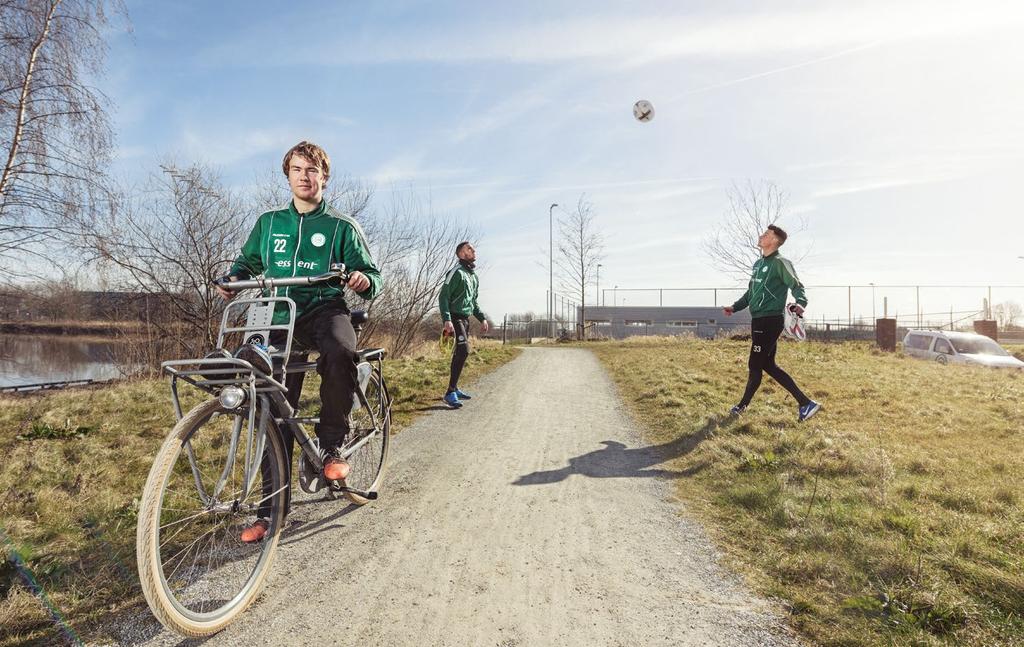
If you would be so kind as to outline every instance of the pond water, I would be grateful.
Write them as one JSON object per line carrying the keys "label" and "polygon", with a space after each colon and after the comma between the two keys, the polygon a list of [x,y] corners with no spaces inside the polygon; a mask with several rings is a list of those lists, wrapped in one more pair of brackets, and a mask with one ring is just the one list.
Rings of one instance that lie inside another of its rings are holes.
{"label": "pond water", "polygon": [[121,373],[115,360],[116,341],[87,340],[55,336],[38,336],[3,334],[0,338],[0,387],[23,385],[74,380],[102,380],[120,377]]}

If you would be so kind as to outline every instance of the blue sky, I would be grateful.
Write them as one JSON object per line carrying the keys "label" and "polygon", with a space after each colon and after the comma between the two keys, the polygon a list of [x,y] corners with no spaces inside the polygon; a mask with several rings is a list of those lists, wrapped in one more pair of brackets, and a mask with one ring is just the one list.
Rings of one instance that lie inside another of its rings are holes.
{"label": "blue sky", "polygon": [[[723,2],[315,3],[225,2],[129,3],[133,33],[112,33],[109,72],[101,85],[116,105],[119,173],[141,176],[167,154],[217,165],[230,183],[242,188],[278,166],[281,153],[301,138],[318,142],[330,152],[335,172],[371,180],[381,196],[396,186],[428,194],[436,210],[467,220],[480,234],[482,304],[491,315],[544,308],[549,203],[572,205],[585,191],[608,243],[601,287],[691,287],[736,284],[711,265],[700,245],[728,210],[727,188],[736,181],[771,179],[789,194],[790,225],[808,224],[785,248],[794,257],[811,250],[797,267],[806,284],[1024,284],[1024,230],[1019,183],[1024,172],[1024,10],[1018,2],[932,2]],[[926,290],[925,312],[980,306],[981,291]],[[810,294],[812,313],[846,316],[846,290],[823,290]],[[643,125],[632,119],[631,105],[640,97],[653,101],[655,120]],[[907,291],[891,290],[891,310],[912,311]],[[856,290],[854,310],[870,315],[870,292]],[[995,291],[994,300],[1024,300],[1024,291]]]}

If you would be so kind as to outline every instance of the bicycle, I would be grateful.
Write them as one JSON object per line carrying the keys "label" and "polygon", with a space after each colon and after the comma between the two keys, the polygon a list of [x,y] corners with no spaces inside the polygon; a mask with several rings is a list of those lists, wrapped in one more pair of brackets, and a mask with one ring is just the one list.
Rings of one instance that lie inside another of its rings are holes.
{"label": "bicycle", "polygon": [[[383,376],[384,348],[358,350],[357,385],[350,423],[351,431],[341,451],[352,470],[343,482],[326,482],[322,474],[323,457],[316,440],[303,426],[319,422],[315,417],[300,417],[287,398],[286,376],[315,369],[307,354],[292,351],[296,304],[288,297],[271,296],[233,301],[224,309],[216,351],[206,358],[165,361],[161,369],[168,374],[177,423],[156,455],[140,501],[136,544],[139,575],[145,597],[154,615],[164,626],[188,637],[213,635],[234,620],[255,600],[270,570],[281,533],[291,488],[291,467],[281,430],[290,428],[300,448],[299,486],[308,493],[324,491],[331,500],[342,494],[358,506],[376,499],[385,469],[390,436],[391,402]],[[349,277],[340,263],[319,276],[273,279],[269,278],[217,283],[230,290],[283,288],[337,280],[345,283]],[[242,347],[269,345],[274,331],[284,331],[283,348],[268,347],[266,363],[250,352],[244,360],[224,350],[229,335],[242,334]],[[239,531],[259,512],[270,519],[267,535],[257,544],[242,544]],[[214,397],[183,413],[178,383],[185,382]],[[273,310],[283,303],[290,313],[286,323],[272,324]],[[357,334],[368,319],[366,312],[354,311],[351,318]],[[232,323],[241,320],[242,308],[248,309],[243,326]]]}

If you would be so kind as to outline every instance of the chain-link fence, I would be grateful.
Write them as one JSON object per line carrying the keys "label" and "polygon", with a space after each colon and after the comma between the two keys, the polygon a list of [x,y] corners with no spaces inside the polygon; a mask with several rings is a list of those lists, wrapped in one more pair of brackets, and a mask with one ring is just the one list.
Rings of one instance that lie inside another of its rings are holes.
{"label": "chain-link fence", "polygon": [[[881,284],[853,285],[806,285],[809,304],[807,316],[809,324],[870,324],[881,317],[896,318],[901,326],[928,328],[962,325],[968,316],[996,320],[1001,330],[1024,326],[1024,285],[885,285]],[[744,292],[746,287],[701,287],[693,288],[604,288],[600,290],[600,305],[619,307],[656,306],[660,307],[715,306],[720,307],[733,304]]]}
{"label": "chain-link fence", "polygon": [[[973,322],[982,319],[995,320],[998,325],[999,337],[1013,343],[1024,343],[1024,285],[816,285],[806,286],[809,304],[805,322],[809,338],[822,341],[875,340],[875,321],[880,318],[897,319],[898,340],[910,329],[973,330]],[[735,334],[735,330],[721,331],[722,323],[715,324],[715,330],[689,330],[685,325],[691,317],[668,317],[669,310],[681,308],[719,308],[734,303],[746,291],[743,287],[647,288],[601,288],[598,303],[586,305],[587,337],[621,338],[638,335],[673,335],[688,334],[707,337]],[[579,305],[570,298],[557,294],[548,306],[554,309],[554,317],[532,320],[510,315],[505,323],[503,338],[510,342],[520,343],[541,338],[576,337]],[[623,312],[644,309],[660,312],[643,316],[626,316]],[[615,310],[623,316],[597,316],[605,306]],[[711,323],[697,319],[696,323],[702,325]]]}

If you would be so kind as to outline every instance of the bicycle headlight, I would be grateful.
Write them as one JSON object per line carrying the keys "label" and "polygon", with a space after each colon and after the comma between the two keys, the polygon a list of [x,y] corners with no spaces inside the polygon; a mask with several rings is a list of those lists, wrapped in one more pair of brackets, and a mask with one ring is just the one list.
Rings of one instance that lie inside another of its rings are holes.
{"label": "bicycle headlight", "polygon": [[225,386],[220,392],[218,398],[222,406],[226,409],[235,409],[242,405],[246,399],[246,394],[245,390],[237,386]]}

